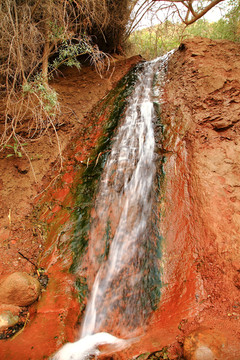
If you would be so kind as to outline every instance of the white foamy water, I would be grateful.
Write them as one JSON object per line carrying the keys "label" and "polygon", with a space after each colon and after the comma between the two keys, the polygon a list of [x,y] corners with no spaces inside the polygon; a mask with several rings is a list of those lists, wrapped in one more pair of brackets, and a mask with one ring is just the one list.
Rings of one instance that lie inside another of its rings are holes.
{"label": "white foamy water", "polygon": [[98,347],[100,345],[106,345],[106,344],[114,346],[114,350],[119,350],[126,346],[127,341],[117,338],[107,333],[101,332],[103,333],[98,333],[93,335],[87,336],[73,343],[68,343],[63,346],[50,360],[86,360],[93,356],[96,356],[100,354]]}

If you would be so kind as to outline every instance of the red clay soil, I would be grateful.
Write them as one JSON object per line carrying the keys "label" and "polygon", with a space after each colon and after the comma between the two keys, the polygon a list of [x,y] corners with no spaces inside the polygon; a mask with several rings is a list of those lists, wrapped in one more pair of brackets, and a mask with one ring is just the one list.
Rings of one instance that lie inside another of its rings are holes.
{"label": "red clay soil", "polygon": [[[175,144],[165,146],[174,153],[166,164],[167,177],[172,183],[166,196],[166,244],[176,233],[175,239],[179,238],[179,245],[183,252],[175,251],[173,256],[177,257],[179,270],[184,266],[182,285],[185,283],[183,292],[190,291],[192,299],[192,308],[187,317],[182,312],[181,333],[184,337],[195,329],[206,328],[220,339],[224,338],[216,358],[235,360],[240,359],[240,289],[239,285],[240,271],[240,240],[239,236],[240,224],[240,116],[240,61],[239,56],[240,46],[230,42],[197,39],[185,41],[181,51],[177,52],[170,63],[169,72],[169,81],[166,86],[165,121],[175,134]],[[182,246],[182,238],[188,238]],[[174,280],[169,272],[169,279]]]}
{"label": "red clay soil", "polygon": [[[64,77],[59,77],[52,85],[58,92],[62,101],[62,108],[69,110],[62,119],[63,124],[57,132],[63,148],[67,147],[63,154],[63,166],[59,177],[60,164],[58,150],[54,134],[49,134],[36,143],[27,147],[28,154],[32,159],[31,165],[33,166],[37,183],[34,182],[34,175],[27,160],[23,158],[6,158],[7,152],[3,154],[0,161],[1,173],[1,208],[0,249],[1,253],[0,274],[0,279],[6,275],[15,271],[24,271],[37,277],[36,270],[43,266],[49,279],[47,291],[43,290],[41,297],[38,302],[29,308],[29,317],[23,330],[10,340],[0,340],[0,360],[7,359],[42,359],[47,358],[66,341],[74,341],[79,328],[78,319],[80,308],[74,285],[74,278],[68,271],[72,261],[71,251],[68,246],[71,230],[70,214],[68,210],[73,202],[70,188],[75,186],[77,179],[73,164],[84,167],[83,160],[87,161],[88,155],[95,145],[101,131],[101,120],[98,125],[90,118],[89,113],[99,100],[104,97],[129,70],[133,65],[140,61],[141,57],[137,56],[126,60],[114,60],[109,73],[102,79],[91,67],[85,67],[79,72],[74,69],[64,69]],[[71,140],[75,138],[74,147]]]}
{"label": "red clay soil", "polygon": [[[165,125],[164,153],[166,157],[165,170],[164,199],[160,206],[163,214],[161,229],[164,238],[162,268],[163,284],[162,295],[159,307],[143,330],[141,339],[124,352],[113,355],[114,359],[129,359],[143,353],[157,351],[166,346],[169,359],[215,360],[240,360],[240,329],[239,325],[240,309],[240,242],[239,238],[240,218],[240,179],[239,175],[240,131],[240,45],[222,41],[216,42],[199,38],[194,40],[187,40],[173,56],[169,65],[168,79],[165,89],[162,120]],[[30,309],[31,319],[21,334],[12,340],[0,340],[0,358],[5,360],[26,359],[39,360],[47,357],[66,340],[72,341],[77,334],[79,307],[73,288],[73,282],[67,270],[71,261],[71,254],[66,250],[67,236],[72,227],[64,228],[64,223],[69,217],[65,204],[71,204],[71,188],[74,184],[75,176],[71,161],[65,154],[65,172],[60,189],[49,187],[47,195],[39,196],[39,207],[46,203],[42,219],[51,225],[46,246],[42,229],[31,215],[34,198],[54,178],[59,168],[56,161],[57,149],[48,148],[51,139],[46,137],[40,144],[36,144],[31,148],[38,184],[34,185],[28,161],[4,157],[0,160],[1,174],[1,213],[0,248],[2,256],[0,274],[6,274],[18,270],[34,273],[35,267],[19,255],[18,251],[28,256],[30,260],[37,263],[41,250],[45,246],[41,265],[45,267],[50,278],[49,286],[38,303]],[[73,109],[76,115],[66,116],[65,125],[57,131],[64,147],[68,144],[74,132],[89,125],[87,114],[98,99],[102,97],[111,86],[110,80],[99,79],[89,68],[78,74],[73,70],[66,71],[65,78],[60,78],[54,85],[62,97],[63,104]],[[94,144],[97,133],[93,133],[88,139],[79,134],[79,144],[84,156]],[[112,79],[113,83],[139,58],[130,61],[120,62]],[[57,240],[53,227],[63,226],[64,233]],[[57,251],[62,247],[65,251],[60,259]],[[58,223],[54,223],[54,213],[59,213]],[[205,351],[206,357],[199,357],[199,351]],[[44,155],[36,159],[36,154]]]}

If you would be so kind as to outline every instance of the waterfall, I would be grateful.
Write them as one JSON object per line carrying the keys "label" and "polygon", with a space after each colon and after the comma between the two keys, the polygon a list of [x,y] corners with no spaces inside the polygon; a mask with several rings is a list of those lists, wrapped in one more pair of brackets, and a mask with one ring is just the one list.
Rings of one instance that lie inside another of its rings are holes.
{"label": "waterfall", "polygon": [[[92,348],[99,344],[93,341],[97,333],[104,334],[111,331],[121,336],[130,337],[138,326],[142,326],[159,301],[161,283],[158,251],[152,228],[154,201],[154,189],[156,170],[155,160],[156,152],[154,129],[157,119],[154,104],[159,98],[161,94],[156,92],[163,86],[169,54],[160,58],[143,64],[139,73],[135,88],[129,98],[125,113],[113,140],[111,152],[108,157],[100,182],[91,216],[92,217],[89,235],[88,261],[95,270],[95,279],[92,285],[91,295],[88,302],[82,327],[80,340],[69,347],[69,358],[65,353],[61,358],[61,351],[68,351],[65,346],[54,359],[86,359],[84,352],[81,358],[80,344],[92,338]],[[110,342],[115,343],[121,340],[112,336]],[[158,90],[153,86],[157,80]],[[88,354],[93,354],[89,350]]]}
{"label": "waterfall", "polygon": [[156,258],[150,260],[146,250],[151,248],[147,245],[151,240],[151,213],[153,204],[153,185],[156,171],[155,166],[155,149],[154,126],[156,119],[154,107],[154,101],[158,94],[154,93],[154,77],[163,83],[169,54],[153,61],[144,63],[134,90],[129,100],[124,119],[120,125],[113,143],[111,153],[108,158],[102,178],[95,204],[94,219],[90,230],[91,246],[91,257],[93,262],[97,255],[96,238],[99,234],[100,226],[107,228],[109,224],[114,223],[113,236],[110,247],[106,250],[107,254],[107,260],[101,263],[93,285],[91,297],[88,303],[82,328],[81,337],[114,327],[123,326],[134,329],[145,319],[152,309],[148,286],[149,280],[149,267],[158,267]]}

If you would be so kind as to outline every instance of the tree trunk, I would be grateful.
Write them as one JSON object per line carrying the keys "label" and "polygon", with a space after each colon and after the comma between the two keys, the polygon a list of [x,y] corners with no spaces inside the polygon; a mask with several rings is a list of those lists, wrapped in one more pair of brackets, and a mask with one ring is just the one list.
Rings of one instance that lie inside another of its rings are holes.
{"label": "tree trunk", "polygon": [[42,74],[43,82],[46,84],[48,84],[48,61],[50,53],[50,44],[48,40],[46,38],[46,41],[44,47],[43,55],[42,60]]}

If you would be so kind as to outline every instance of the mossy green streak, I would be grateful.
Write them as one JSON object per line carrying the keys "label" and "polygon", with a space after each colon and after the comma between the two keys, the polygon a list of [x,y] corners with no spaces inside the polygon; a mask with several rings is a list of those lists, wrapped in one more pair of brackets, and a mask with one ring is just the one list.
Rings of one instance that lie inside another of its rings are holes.
{"label": "mossy green streak", "polygon": [[111,143],[114,132],[124,112],[128,99],[128,97],[131,93],[138,78],[137,74],[141,69],[142,65],[140,64],[132,69],[118,84],[115,89],[110,92],[106,98],[99,103],[92,115],[96,120],[102,115],[106,118],[103,129],[103,135],[99,138],[97,146],[92,151],[90,155],[85,169],[81,177],[81,181],[78,186],[76,192],[76,208],[74,212],[76,223],[73,240],[72,241],[72,249],[74,254],[73,263],[70,270],[74,272],[79,265],[87,247],[88,243],[88,235],[90,224],[90,212],[97,189],[99,180],[105,165],[109,151],[111,147]]}

